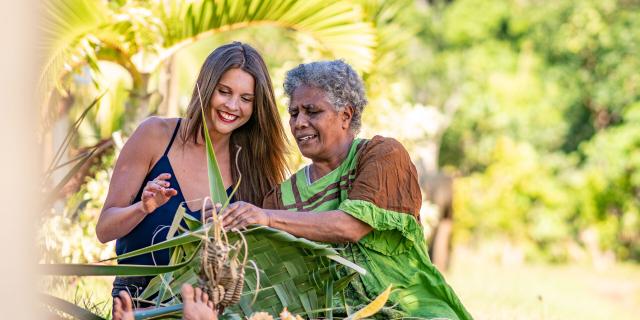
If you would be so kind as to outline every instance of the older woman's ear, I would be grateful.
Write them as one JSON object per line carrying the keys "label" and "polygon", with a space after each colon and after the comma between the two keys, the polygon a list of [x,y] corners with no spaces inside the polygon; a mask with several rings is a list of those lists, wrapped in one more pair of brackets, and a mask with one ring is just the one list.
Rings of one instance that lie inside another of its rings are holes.
{"label": "older woman's ear", "polygon": [[350,127],[354,112],[354,108],[351,106],[346,106],[343,110],[341,115],[342,123],[342,127],[343,129],[347,129]]}

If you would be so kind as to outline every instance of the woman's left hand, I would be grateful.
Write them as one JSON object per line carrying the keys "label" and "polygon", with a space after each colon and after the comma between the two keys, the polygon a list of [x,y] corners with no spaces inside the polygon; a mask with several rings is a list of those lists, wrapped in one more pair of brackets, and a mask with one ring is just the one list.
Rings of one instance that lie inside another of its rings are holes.
{"label": "woman's left hand", "polygon": [[252,224],[256,224],[268,226],[270,218],[268,213],[262,209],[246,202],[238,201],[229,205],[223,213],[222,224],[225,230],[240,229]]}

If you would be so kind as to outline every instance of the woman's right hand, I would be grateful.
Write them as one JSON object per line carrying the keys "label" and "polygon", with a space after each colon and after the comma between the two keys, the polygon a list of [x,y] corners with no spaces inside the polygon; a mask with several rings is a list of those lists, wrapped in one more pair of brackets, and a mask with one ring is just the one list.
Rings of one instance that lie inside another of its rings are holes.
{"label": "woman's right hand", "polygon": [[141,197],[142,208],[146,214],[149,214],[167,202],[172,197],[177,195],[177,190],[170,188],[170,184],[167,180],[171,178],[171,174],[167,173],[162,173],[153,180],[148,182],[144,188]]}

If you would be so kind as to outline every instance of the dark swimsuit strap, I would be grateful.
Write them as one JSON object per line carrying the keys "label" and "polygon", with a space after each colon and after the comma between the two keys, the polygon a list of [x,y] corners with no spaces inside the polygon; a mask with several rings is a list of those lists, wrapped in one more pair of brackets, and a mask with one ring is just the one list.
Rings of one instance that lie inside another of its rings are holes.
{"label": "dark swimsuit strap", "polygon": [[180,117],[175,128],[171,139],[163,155],[163,156],[167,156],[170,149],[179,130],[181,119]]}

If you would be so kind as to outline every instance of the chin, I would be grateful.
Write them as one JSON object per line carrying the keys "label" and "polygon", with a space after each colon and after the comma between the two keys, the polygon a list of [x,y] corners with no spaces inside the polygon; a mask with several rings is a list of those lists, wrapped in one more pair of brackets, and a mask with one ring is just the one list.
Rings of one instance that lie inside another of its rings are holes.
{"label": "chin", "polygon": [[304,148],[300,148],[300,146],[298,146],[300,152],[304,157],[312,160],[317,152],[314,152],[313,148],[306,147]]}
{"label": "chin", "polygon": [[245,123],[239,124],[240,123],[228,124],[223,124],[217,123],[215,126],[215,130],[219,133],[223,135],[227,135],[232,133],[234,131],[241,127]]}

